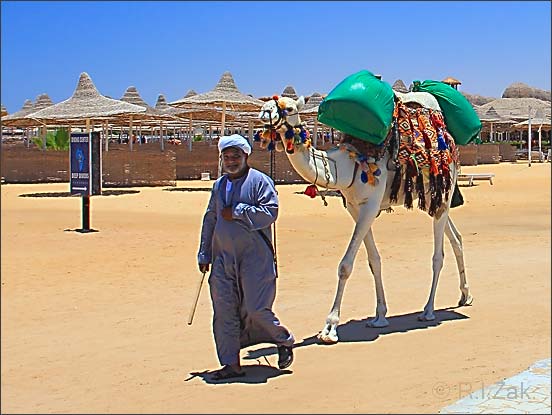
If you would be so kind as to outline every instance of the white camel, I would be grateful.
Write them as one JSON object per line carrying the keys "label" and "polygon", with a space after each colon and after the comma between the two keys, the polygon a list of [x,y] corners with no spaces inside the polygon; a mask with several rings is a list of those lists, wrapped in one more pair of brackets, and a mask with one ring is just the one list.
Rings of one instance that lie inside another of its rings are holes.
{"label": "white camel", "polygon": [[[355,222],[354,231],[345,254],[338,265],[338,284],[334,301],[323,328],[317,338],[326,343],[338,343],[337,327],[339,323],[341,303],[346,283],[352,271],[355,257],[363,241],[367,251],[369,266],[374,276],[377,304],[374,318],[367,323],[371,327],[384,327],[389,324],[386,318],[387,309],[381,273],[381,259],[372,232],[372,224],[381,211],[387,209],[393,205],[403,205],[404,196],[399,195],[399,200],[391,205],[389,199],[394,172],[387,169],[393,166],[392,155],[387,150],[381,159],[376,162],[381,173],[373,185],[363,182],[355,167],[356,162],[351,159],[348,152],[337,149],[322,151],[311,147],[309,141],[297,144],[297,140],[290,137],[294,134],[287,131],[295,127],[295,134],[302,130],[299,112],[304,105],[304,97],[295,100],[287,97],[275,98],[263,104],[259,117],[272,132],[278,134],[292,166],[307,181],[327,189],[340,190],[346,201],[346,207]],[[444,201],[433,216],[434,251],[432,261],[433,277],[428,301],[418,319],[424,321],[434,320],[434,299],[438,281],[444,258],[444,234],[446,234],[453,248],[459,273],[461,297],[458,305],[469,305],[472,301],[465,273],[462,242],[462,238],[449,216],[449,210],[452,197],[448,197],[448,201]],[[437,100],[430,94],[422,92],[399,94],[403,102],[413,101],[440,111]],[[449,167],[452,181],[450,195],[456,185],[457,170],[453,162]]]}

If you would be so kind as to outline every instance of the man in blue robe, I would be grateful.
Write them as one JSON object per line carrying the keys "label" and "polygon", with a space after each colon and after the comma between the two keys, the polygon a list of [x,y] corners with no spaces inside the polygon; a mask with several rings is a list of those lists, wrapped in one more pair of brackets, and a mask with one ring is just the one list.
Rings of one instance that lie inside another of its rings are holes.
{"label": "man in blue robe", "polygon": [[240,349],[257,343],[273,343],[278,346],[279,368],[283,369],[292,364],[294,336],[280,322],[272,310],[276,292],[276,268],[270,226],[278,217],[278,197],[273,181],[265,174],[248,166],[247,161],[251,148],[247,140],[238,134],[220,138],[218,145],[225,174],[214,183],[209,202],[203,221],[198,259],[200,272],[207,272],[212,264],[209,282],[214,313],[213,330],[219,361],[223,367],[212,374],[215,380],[244,376],[240,363]]}

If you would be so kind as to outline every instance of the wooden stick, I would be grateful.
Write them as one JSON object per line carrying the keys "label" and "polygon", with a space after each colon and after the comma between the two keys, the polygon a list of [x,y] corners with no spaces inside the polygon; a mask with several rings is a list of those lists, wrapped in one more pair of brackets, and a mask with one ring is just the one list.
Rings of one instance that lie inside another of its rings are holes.
{"label": "wooden stick", "polygon": [[202,272],[202,276],[197,288],[196,297],[191,309],[188,321],[188,325],[191,325],[194,317],[195,311],[199,298],[206,271]]}

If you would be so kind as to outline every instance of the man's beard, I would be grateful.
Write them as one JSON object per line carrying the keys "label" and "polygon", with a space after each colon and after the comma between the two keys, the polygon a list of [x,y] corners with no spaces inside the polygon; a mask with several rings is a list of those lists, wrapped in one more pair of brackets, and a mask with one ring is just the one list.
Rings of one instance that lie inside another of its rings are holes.
{"label": "man's beard", "polygon": [[237,166],[233,167],[229,167],[225,166],[224,168],[225,172],[226,172],[233,175],[238,174],[245,170],[246,166],[246,164],[244,160],[242,163],[241,163]]}

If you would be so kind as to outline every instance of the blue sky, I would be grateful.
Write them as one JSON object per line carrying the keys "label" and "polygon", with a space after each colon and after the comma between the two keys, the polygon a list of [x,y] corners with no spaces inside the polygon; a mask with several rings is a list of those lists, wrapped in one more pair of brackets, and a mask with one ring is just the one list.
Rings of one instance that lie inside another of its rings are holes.
{"label": "blue sky", "polygon": [[514,82],[523,82],[537,88],[550,90],[551,66],[551,6],[549,1],[439,2],[299,2],[229,2],[131,2],[48,2],[3,1],[1,7],[1,101],[11,113],[20,109],[25,99],[35,100],[40,93],[47,93],[55,103],[69,98],[74,90],[81,72],[88,72],[101,94],[120,99],[128,86],[135,86],[149,104],[154,105],[159,94],[163,93],[169,102],[181,98],[190,88],[199,93],[211,90],[226,70],[231,72],[240,91],[258,96],[280,94],[287,85],[293,85],[299,94],[327,93],[345,77],[362,69],[378,73],[389,83],[401,78],[407,86],[414,80],[441,79],[450,76],[462,80],[461,91],[499,98],[507,86]]}

